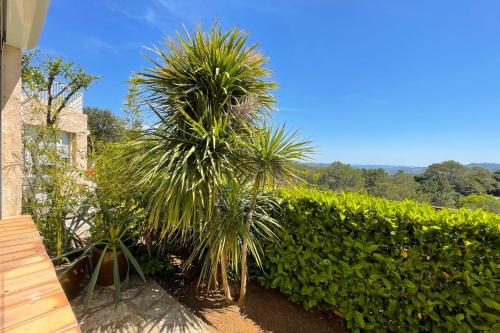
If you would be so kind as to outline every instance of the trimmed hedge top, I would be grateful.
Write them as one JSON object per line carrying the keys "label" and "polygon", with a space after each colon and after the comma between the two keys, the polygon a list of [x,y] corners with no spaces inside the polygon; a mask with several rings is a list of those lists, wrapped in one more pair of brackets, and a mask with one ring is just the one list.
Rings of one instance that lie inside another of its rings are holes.
{"label": "trimmed hedge top", "polygon": [[281,191],[278,195],[281,208],[278,219],[284,228],[278,232],[281,241],[265,244],[264,272],[258,279],[267,287],[278,288],[292,300],[301,303],[307,308],[339,309],[352,331],[363,329],[378,331],[453,331],[466,332],[482,330],[500,331],[500,215],[485,212],[481,210],[435,210],[430,206],[411,201],[397,202],[355,193],[336,194],[309,189]]}

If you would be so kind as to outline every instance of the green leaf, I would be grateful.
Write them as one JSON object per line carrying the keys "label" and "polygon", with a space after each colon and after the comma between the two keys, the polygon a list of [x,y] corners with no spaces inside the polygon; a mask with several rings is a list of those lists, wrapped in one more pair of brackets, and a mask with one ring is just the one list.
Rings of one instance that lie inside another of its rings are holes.
{"label": "green leaf", "polygon": [[144,282],[146,281],[145,276],[141,268],[141,267],[135,258],[129,250],[121,240],[119,240],[119,244],[120,248],[123,252],[125,255],[127,259],[133,266],[141,278]]}
{"label": "green leaf", "polygon": [[94,271],[91,278],[88,288],[87,294],[84,301],[85,306],[87,306],[93,293],[95,286],[100,270],[101,265],[106,253],[107,249],[108,249],[108,245],[106,245],[103,250],[102,249],[101,255],[96,266],[94,267]]}
{"label": "green leaf", "polygon": [[365,322],[363,316],[360,312],[356,311],[355,310],[354,314],[356,321],[361,329],[365,327]]}
{"label": "green leaf", "polygon": [[114,301],[115,309],[119,302],[120,298],[120,288],[121,290],[120,281],[119,268],[117,255],[116,248],[113,248],[113,268],[114,288]]}
{"label": "green leaf", "polygon": [[491,332],[494,333],[500,333],[500,323],[495,323],[497,324],[493,324],[490,329]]}
{"label": "green leaf", "polygon": [[391,283],[390,282],[390,281],[385,278],[382,278],[382,280],[386,288],[390,290],[392,287]]}
{"label": "green leaf", "polygon": [[500,304],[489,298],[482,298],[483,303],[489,307],[494,309],[496,310],[500,310]]}

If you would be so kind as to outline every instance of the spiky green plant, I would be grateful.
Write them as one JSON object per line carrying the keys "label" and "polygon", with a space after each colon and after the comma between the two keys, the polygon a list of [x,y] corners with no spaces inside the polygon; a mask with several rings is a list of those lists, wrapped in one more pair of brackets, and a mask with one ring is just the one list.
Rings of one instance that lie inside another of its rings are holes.
{"label": "spiky green plant", "polygon": [[[113,271],[114,303],[116,308],[121,296],[121,277],[119,271],[119,252],[122,252],[128,265],[132,266],[145,283],[145,277],[141,267],[132,253],[125,244],[133,235],[130,228],[135,225],[140,216],[136,210],[140,210],[130,202],[114,203],[109,202],[100,196],[103,196],[98,192],[95,198],[88,199],[93,200],[95,210],[92,214],[93,223],[90,229],[91,237],[89,247],[92,249],[101,249],[100,254],[91,276],[84,303],[87,307],[93,294],[95,286],[99,277],[104,258],[110,253],[113,263]],[[128,283],[130,270],[127,265],[126,285]]]}
{"label": "spiky green plant", "polygon": [[130,183],[133,188],[143,191],[147,199],[148,225],[153,229],[161,231],[162,237],[174,230],[185,236],[200,228],[203,221],[211,220],[218,198],[218,189],[228,179],[235,177],[240,156],[240,142],[246,141],[241,138],[249,135],[262,119],[269,115],[275,100],[270,91],[276,85],[266,80],[269,73],[265,66],[267,60],[258,53],[255,45],[247,46],[248,35],[235,28],[225,33],[216,23],[209,33],[204,33],[199,26],[193,33],[178,34],[178,40],[168,42],[166,50],[152,48],[155,59],[149,57],[152,66],[138,75],[136,82],[142,91],[143,104],[149,106],[158,117],[158,122],[151,126],[142,136],[129,144],[129,153],[125,155],[126,174],[131,174]]}
{"label": "spiky green plant", "polygon": [[127,155],[126,163],[133,171],[132,185],[149,189],[148,196],[149,225],[166,233],[173,230],[180,230],[185,233],[211,215],[216,201],[217,190],[226,177],[234,172],[238,155],[234,151],[238,149],[237,138],[248,133],[256,123],[271,111],[274,99],[270,92],[274,84],[265,80],[269,73],[264,67],[267,60],[256,51],[256,45],[246,47],[248,35],[236,28],[224,33],[216,23],[210,33],[204,33],[199,26],[193,33],[178,34],[178,42],[168,42],[167,50],[151,49],[159,59],[148,58],[153,65],[138,76],[137,82],[143,91],[143,102],[151,107],[160,119],[141,138],[130,143],[131,153]]}
{"label": "spiky green plant", "polygon": [[[308,159],[313,150],[310,141],[301,141],[299,132],[294,132],[286,131],[284,126],[277,128],[265,125],[261,130],[255,131],[248,141],[245,145],[246,149],[242,159],[244,168],[249,175],[253,175],[253,185],[250,205],[246,215],[245,228],[250,231],[255,220],[255,213],[257,205],[257,200],[259,191],[266,186],[273,186],[277,184],[288,184],[299,179],[297,176],[298,172],[295,166],[297,161]],[[241,249],[241,278],[240,293],[238,304],[240,307],[245,306],[247,278],[247,254],[249,247],[249,243],[247,238],[243,238]]]}
{"label": "spiky green plant", "polygon": [[[252,194],[252,183],[234,180],[221,187],[216,211],[211,220],[205,222],[200,232],[195,235],[195,245],[194,250],[186,262],[187,266],[197,259],[201,260],[202,264],[200,279],[208,280],[208,285],[214,282],[213,278],[218,276],[219,266],[223,268],[229,266],[237,273],[240,264],[242,240],[246,241],[250,253],[255,259],[257,265],[261,266],[261,256],[262,252],[261,243],[262,239],[270,240],[275,239],[274,230],[278,229],[280,224],[268,214],[276,207],[272,196],[267,193],[261,192],[257,195],[254,209],[252,230],[246,228],[245,218],[251,206]],[[227,279],[226,270],[220,269],[223,280]],[[230,290],[224,290],[225,294],[230,296]],[[229,287],[223,284],[223,288]]]}

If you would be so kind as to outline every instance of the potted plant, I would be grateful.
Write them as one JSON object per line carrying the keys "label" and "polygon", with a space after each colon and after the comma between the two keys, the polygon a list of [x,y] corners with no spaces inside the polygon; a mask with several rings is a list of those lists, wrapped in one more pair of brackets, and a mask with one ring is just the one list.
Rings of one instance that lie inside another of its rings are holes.
{"label": "potted plant", "polygon": [[40,231],[46,249],[54,265],[59,280],[64,291],[69,300],[78,295],[80,284],[85,275],[87,261],[90,251],[86,242],[81,235],[87,229],[86,225],[88,222],[81,213],[86,210],[86,206],[80,206],[74,214],[63,213],[59,216],[55,216],[50,214],[42,214],[34,215],[34,218]]}
{"label": "potted plant", "polygon": [[65,220],[64,225],[61,229],[60,245],[61,249],[58,256],[52,259],[53,261],[58,278],[65,293],[70,300],[79,294],[80,289],[80,285],[85,275],[90,249],[86,241],[82,236],[88,228],[88,220],[85,213],[89,207],[85,205],[80,205],[75,214]]}
{"label": "potted plant", "polygon": [[135,211],[135,207],[125,202],[118,204],[109,203],[104,200],[98,200],[93,217],[93,221],[90,231],[91,235],[92,259],[93,270],[84,304],[88,304],[95,288],[96,283],[103,286],[114,285],[114,300],[116,305],[120,300],[121,281],[128,278],[131,265],[145,282],[145,276],[139,264],[129,248],[134,243],[133,239],[136,233],[138,216]]}
{"label": "potted plant", "polygon": [[72,299],[78,295],[80,289],[80,285],[85,275],[88,258],[90,250],[83,235],[88,228],[89,221],[86,217],[86,212],[90,208],[83,203],[73,202],[66,197],[62,200],[64,204],[58,203],[58,195],[54,196],[53,194],[43,196],[39,195],[38,202],[41,203],[40,207],[33,209],[34,207],[29,211],[32,215],[36,223],[41,235],[46,249],[54,265],[57,276],[68,299]]}

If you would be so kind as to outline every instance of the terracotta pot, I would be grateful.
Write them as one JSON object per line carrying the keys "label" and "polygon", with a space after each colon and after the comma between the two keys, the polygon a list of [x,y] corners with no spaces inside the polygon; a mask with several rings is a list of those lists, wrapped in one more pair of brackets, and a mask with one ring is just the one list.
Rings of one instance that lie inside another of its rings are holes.
{"label": "terracotta pot", "polygon": [[[84,258],[71,268],[67,273],[60,277],[70,264],[60,265],[55,268],[59,281],[68,299],[71,300],[79,294],[80,290],[80,284],[85,275],[86,268],[87,258]],[[77,253],[73,259],[75,259],[82,253]]]}
{"label": "terracotta pot", "polygon": [[[100,269],[97,280],[97,284],[102,286],[106,286],[114,284],[113,261],[113,253],[111,250],[107,250],[102,261]],[[128,264],[125,256],[121,250],[116,251],[118,263],[118,268],[120,277],[120,281],[123,281],[125,279],[127,272]],[[92,262],[94,269],[96,266],[100,258],[102,253],[102,249],[94,248],[92,258]]]}

